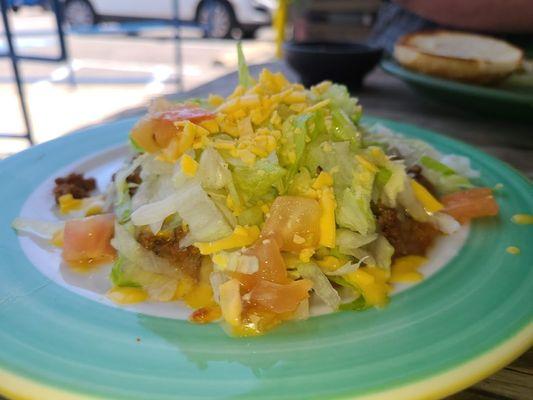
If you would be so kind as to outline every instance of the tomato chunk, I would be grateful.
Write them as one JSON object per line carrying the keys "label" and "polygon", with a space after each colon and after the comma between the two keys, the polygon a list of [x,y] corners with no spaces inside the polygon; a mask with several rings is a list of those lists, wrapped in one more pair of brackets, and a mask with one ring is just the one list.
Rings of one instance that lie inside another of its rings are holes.
{"label": "tomato chunk", "polygon": [[194,104],[187,104],[185,105],[178,105],[167,111],[157,112],[153,114],[153,119],[163,120],[172,122],[179,121],[188,120],[194,123],[200,122],[206,120],[213,119],[215,114],[198,106]]}
{"label": "tomato chunk", "polygon": [[320,223],[321,209],[319,204],[316,200],[304,197],[296,196],[279,196],[273,203],[269,211],[270,215],[266,221],[262,231],[261,236],[266,238],[270,237],[276,240],[279,246],[282,251],[299,252],[304,249],[317,246],[320,238]]}
{"label": "tomato chunk", "polygon": [[115,249],[111,246],[110,242],[114,234],[114,216],[111,214],[103,214],[80,219],[67,221],[64,230],[64,243],[62,256],[65,262],[73,266],[89,266],[105,262],[111,261],[114,257],[116,253]]}
{"label": "tomato chunk", "polygon": [[130,135],[133,141],[144,150],[148,152],[155,152],[162,148],[167,147],[173,137],[177,137],[179,130],[174,126],[174,122],[187,120],[196,123],[215,118],[213,113],[193,104],[175,105],[173,109],[154,113],[140,120],[133,128]]}
{"label": "tomato chunk", "polygon": [[306,279],[295,281],[286,284],[278,284],[264,280],[260,280],[250,293],[250,302],[261,306],[276,313],[281,313],[290,312],[296,310],[301,301],[309,297],[309,291],[312,287],[312,282]]}
{"label": "tomato chunk", "polygon": [[499,211],[499,207],[493,196],[492,190],[489,188],[476,188],[459,192],[444,196],[441,200],[445,207],[443,211],[453,217],[462,224],[467,222],[472,219],[489,216],[493,216],[497,215]]}
{"label": "tomato chunk", "polygon": [[242,277],[241,281],[244,285],[245,289],[249,289],[260,279],[281,284],[289,282],[286,269],[285,263],[277,243],[275,240],[269,239],[260,239],[257,243],[252,246],[246,253],[257,257],[259,262],[259,270],[254,274]]}

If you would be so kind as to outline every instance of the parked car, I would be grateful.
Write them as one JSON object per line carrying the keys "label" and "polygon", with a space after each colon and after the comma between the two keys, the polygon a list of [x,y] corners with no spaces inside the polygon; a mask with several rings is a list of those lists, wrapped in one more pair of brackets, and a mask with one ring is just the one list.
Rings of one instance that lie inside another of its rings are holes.
{"label": "parked car", "polygon": [[[253,37],[259,27],[270,24],[277,0],[177,0],[180,21],[197,22],[203,29],[206,37],[220,38],[237,37]],[[138,20],[169,20],[174,18],[174,0],[64,0],[64,16],[65,22],[74,27],[93,25],[103,21]]]}
{"label": "parked car", "polygon": [[47,0],[7,0],[7,6],[14,10],[14,11],[18,11],[18,9],[24,6],[28,6],[32,7],[35,6],[39,6],[43,8],[44,9],[48,9],[50,8],[49,1]]}

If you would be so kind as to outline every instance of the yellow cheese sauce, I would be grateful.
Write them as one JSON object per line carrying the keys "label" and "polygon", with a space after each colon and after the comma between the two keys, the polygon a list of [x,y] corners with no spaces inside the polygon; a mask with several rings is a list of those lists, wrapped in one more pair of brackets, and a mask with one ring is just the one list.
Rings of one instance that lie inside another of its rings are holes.
{"label": "yellow cheese sauce", "polygon": [[506,248],[506,252],[513,255],[517,255],[520,254],[520,249],[518,247],[514,246],[510,246]]}
{"label": "yellow cheese sauce", "polygon": [[511,219],[514,223],[522,225],[531,224],[533,224],[533,215],[531,214],[514,214]]}
{"label": "yellow cheese sauce", "polygon": [[412,283],[421,281],[423,279],[423,275],[417,270],[428,261],[425,257],[414,255],[409,255],[411,256],[406,256],[396,259],[391,267],[391,273],[390,282],[395,283]]}

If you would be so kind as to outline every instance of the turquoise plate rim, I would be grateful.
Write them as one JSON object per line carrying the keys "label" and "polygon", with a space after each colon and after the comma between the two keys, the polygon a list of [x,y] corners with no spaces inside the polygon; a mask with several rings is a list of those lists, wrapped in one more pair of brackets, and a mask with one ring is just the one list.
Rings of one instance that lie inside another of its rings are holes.
{"label": "turquoise plate rim", "polygon": [[[513,213],[533,211],[533,188],[527,179],[512,168],[468,145],[427,130],[389,120],[367,117],[366,122],[380,122],[409,136],[425,139],[442,150],[470,156],[475,165],[484,172],[483,185],[492,186],[502,181],[506,189],[498,196],[503,210],[499,218],[475,222],[465,248],[444,269],[421,284],[395,297],[387,308],[356,313],[338,313],[289,324],[261,338],[237,339],[227,337],[217,325],[195,326],[186,322],[143,316],[99,304],[78,296],[48,281],[26,259],[9,224],[19,212],[24,200],[37,184],[63,166],[83,156],[125,142],[128,130],[136,119],[127,119],[96,126],[32,148],[0,162],[0,175],[6,189],[0,196],[4,206],[0,214],[0,342],[0,392],[17,398],[223,398],[253,399],[437,398],[460,390],[502,367],[533,344],[533,312],[529,306],[533,300],[533,271],[526,262],[533,259],[533,248],[526,246],[532,226],[518,226],[509,221]],[[504,251],[507,245],[518,245],[523,253],[515,257]],[[488,257],[473,249],[487,249]],[[469,312],[477,317],[472,321]]]}

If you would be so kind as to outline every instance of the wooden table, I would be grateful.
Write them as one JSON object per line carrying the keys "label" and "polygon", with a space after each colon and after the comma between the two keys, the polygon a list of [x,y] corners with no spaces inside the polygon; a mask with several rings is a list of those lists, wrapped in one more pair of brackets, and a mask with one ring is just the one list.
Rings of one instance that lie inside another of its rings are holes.
{"label": "wooden table", "polygon": [[[453,107],[432,102],[414,92],[401,81],[376,68],[367,78],[365,87],[357,94],[366,114],[397,120],[433,130],[464,141],[508,163],[529,177],[533,179],[533,124],[520,123],[476,115]],[[499,372],[466,390],[449,397],[450,400],[504,400],[508,399],[533,400],[533,352],[531,348],[527,353]],[[210,93],[228,95],[236,85],[237,79],[236,73],[232,73],[201,86],[184,94],[169,97],[177,99],[186,98],[205,97]],[[264,67],[277,71],[283,71],[292,81],[298,78],[283,63],[272,63],[251,67],[252,74],[256,75]],[[144,112],[144,108],[137,108],[122,113],[110,119],[139,115]]]}

